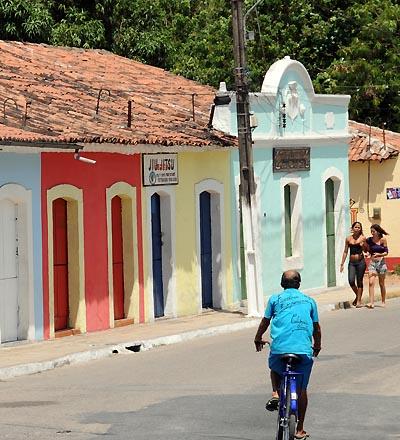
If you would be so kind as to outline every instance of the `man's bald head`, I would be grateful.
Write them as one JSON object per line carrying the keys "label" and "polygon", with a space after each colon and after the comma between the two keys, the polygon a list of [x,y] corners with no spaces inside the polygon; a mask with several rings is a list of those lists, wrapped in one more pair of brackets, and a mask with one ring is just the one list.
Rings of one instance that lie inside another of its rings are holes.
{"label": "man's bald head", "polygon": [[286,289],[290,288],[294,288],[297,289],[300,287],[301,279],[300,273],[294,270],[289,270],[287,271],[286,271],[282,274],[281,283],[282,288]]}

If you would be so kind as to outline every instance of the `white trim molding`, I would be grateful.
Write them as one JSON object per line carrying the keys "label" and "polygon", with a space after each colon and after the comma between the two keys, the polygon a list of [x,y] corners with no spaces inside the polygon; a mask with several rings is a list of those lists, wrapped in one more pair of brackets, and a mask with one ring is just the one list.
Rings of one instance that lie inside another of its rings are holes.
{"label": "white trim molding", "polygon": [[152,252],[151,233],[152,229],[151,218],[151,196],[156,193],[160,196],[160,210],[163,247],[162,248],[162,270],[164,302],[164,316],[172,318],[177,316],[176,277],[176,240],[175,236],[176,214],[176,199],[174,186],[160,186],[156,187],[146,187],[147,211],[147,230],[149,234],[148,265],[148,290],[149,298],[148,297],[149,310],[148,319],[154,321],[153,277],[152,260]]}
{"label": "white trim molding", "polygon": [[225,264],[226,259],[225,250],[224,221],[224,184],[214,179],[205,179],[195,185],[196,221],[196,253],[198,264],[198,309],[200,314],[202,310],[201,261],[200,215],[200,194],[205,191],[209,192],[211,196],[211,210],[212,266],[213,270],[212,289],[213,307],[219,309],[226,309],[226,287]]}
{"label": "white trim molding", "polygon": [[126,318],[133,318],[135,323],[139,323],[139,301],[138,260],[137,220],[136,207],[136,188],[125,182],[116,182],[106,190],[107,217],[108,261],[109,308],[109,322],[110,328],[114,328],[114,296],[113,279],[112,230],[112,208],[111,210],[112,199],[116,196],[121,197],[122,207],[123,240],[124,294],[124,311]]}
{"label": "white trim molding", "polygon": [[48,250],[48,277],[49,299],[49,326],[50,338],[55,338],[54,299],[54,261],[53,252],[54,248],[53,231],[53,203],[56,199],[61,198],[67,201],[68,247],[68,255],[71,256],[71,263],[68,268],[69,300],[70,315],[69,320],[69,326],[84,333],[86,332],[86,310],[85,287],[84,252],[83,190],[73,185],[67,184],[59,184],[47,190],[47,218]]}
{"label": "white trim molding", "polygon": [[[332,179],[334,183],[334,200],[335,236],[335,264],[336,286],[341,286],[345,284],[345,273],[340,273],[340,264],[346,233],[345,227],[346,223],[345,219],[346,211],[346,206],[344,192],[344,177],[342,172],[338,169],[334,167],[330,167],[322,174],[321,179],[322,208],[323,216],[323,224],[325,229],[326,221],[326,207],[325,184],[328,179]],[[324,276],[325,278],[325,286],[327,286],[327,270],[326,266],[327,258],[327,246],[326,239],[323,240],[323,258],[325,270]]]}
{"label": "white trim molding", "polygon": [[17,205],[18,219],[17,224],[18,246],[18,315],[19,322],[17,333],[18,340],[35,340],[34,297],[33,241],[32,206],[32,191],[18,184],[6,184],[0,187],[0,200],[8,199],[13,203]]}
{"label": "white trim molding", "polygon": [[[294,174],[288,174],[280,179],[281,209],[281,233],[283,237],[281,251],[282,257],[282,264],[283,272],[290,269],[299,270],[303,269],[304,265],[303,234],[302,200],[302,178]],[[288,257],[285,256],[285,212],[284,189],[285,185],[289,185],[291,190],[291,198],[292,218],[291,227],[292,249],[292,256]]]}

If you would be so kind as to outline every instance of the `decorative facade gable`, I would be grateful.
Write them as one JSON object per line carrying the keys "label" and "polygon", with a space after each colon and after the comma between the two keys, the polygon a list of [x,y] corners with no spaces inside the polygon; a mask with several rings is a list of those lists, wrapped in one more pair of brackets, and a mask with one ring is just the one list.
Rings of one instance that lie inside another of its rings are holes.
{"label": "decorative facade gable", "polygon": [[[266,73],[260,92],[250,93],[250,107],[253,114],[253,120],[257,120],[257,126],[252,127],[254,141],[286,142],[289,137],[293,142],[297,139],[310,141],[317,140],[347,142],[348,138],[348,113],[349,95],[328,95],[316,94],[310,77],[306,69],[300,62],[293,60],[289,57],[285,57],[272,65]],[[226,91],[225,84],[221,83],[219,95],[225,94],[231,98],[230,104],[221,99],[222,105],[216,105],[212,126],[233,135],[237,135],[236,110],[235,92]]]}

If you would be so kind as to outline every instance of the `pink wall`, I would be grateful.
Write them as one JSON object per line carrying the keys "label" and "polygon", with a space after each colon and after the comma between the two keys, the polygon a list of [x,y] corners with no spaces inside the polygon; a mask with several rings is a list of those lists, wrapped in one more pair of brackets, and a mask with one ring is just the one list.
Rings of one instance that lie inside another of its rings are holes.
{"label": "pink wall", "polygon": [[42,202],[43,260],[44,325],[45,338],[49,338],[49,298],[48,275],[47,214],[47,190],[57,185],[64,184],[73,185],[83,190],[85,287],[87,332],[109,328],[108,269],[106,198],[106,189],[115,183],[122,181],[137,187],[137,232],[139,252],[140,317],[140,322],[144,321],[143,259],[141,209],[141,180],[140,155],[125,155],[114,153],[85,153],[81,155],[98,161],[95,165],[86,164],[73,159],[73,153],[41,153]]}

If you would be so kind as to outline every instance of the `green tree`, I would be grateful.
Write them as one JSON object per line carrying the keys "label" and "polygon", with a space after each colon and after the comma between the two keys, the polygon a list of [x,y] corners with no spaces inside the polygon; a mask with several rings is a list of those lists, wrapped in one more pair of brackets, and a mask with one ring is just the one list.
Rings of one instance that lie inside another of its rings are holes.
{"label": "green tree", "polygon": [[[51,44],[56,45],[90,48],[102,48],[106,47],[105,28],[103,21],[96,17],[96,2],[73,1],[69,0],[53,1],[51,10],[56,22],[51,35]],[[91,5],[88,8],[87,4]]]}
{"label": "green tree", "polygon": [[231,31],[231,14],[230,3],[225,0],[201,0],[192,2],[190,13],[188,17],[182,15],[175,23],[177,43],[174,51],[170,53],[169,64],[174,72],[203,83],[217,86],[221,80],[233,84],[233,70],[234,64]]}
{"label": "green tree", "polygon": [[40,43],[41,42],[48,42],[54,21],[49,10],[47,1],[33,0],[0,0],[0,38],[7,40],[27,41]]}
{"label": "green tree", "polygon": [[[354,26],[354,21],[348,11],[348,7],[355,3],[355,1],[319,0],[299,0],[295,2],[284,2],[276,0],[269,0],[260,3],[259,7],[248,17],[246,28],[256,31],[256,37],[254,41],[247,44],[248,52],[248,62],[254,89],[259,89],[265,72],[274,61],[288,55],[304,64],[312,79],[329,66],[335,58],[338,50],[344,45],[348,44],[357,30]],[[254,1],[250,0],[246,4],[251,5]]]}
{"label": "green tree", "polygon": [[355,20],[355,25],[358,31],[351,41],[349,45],[341,47],[337,57],[326,70],[317,77],[316,84],[318,89],[334,93],[344,92],[352,95],[350,107],[350,117],[356,120],[363,121],[370,120],[375,126],[387,122],[387,127],[393,130],[400,131],[400,73],[398,67],[400,63],[400,42],[399,37],[400,5],[388,0],[370,0],[362,4],[352,7],[351,12]]}

